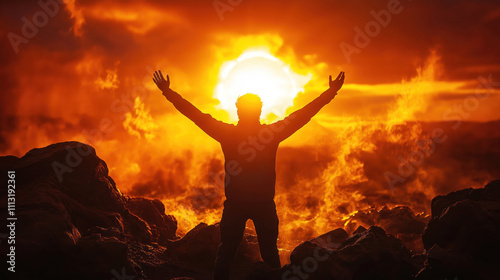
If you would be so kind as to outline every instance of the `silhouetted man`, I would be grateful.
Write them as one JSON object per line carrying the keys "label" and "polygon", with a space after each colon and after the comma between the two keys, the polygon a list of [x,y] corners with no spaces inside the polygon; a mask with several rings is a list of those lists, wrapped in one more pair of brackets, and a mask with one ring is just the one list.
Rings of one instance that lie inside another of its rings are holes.
{"label": "silhouetted man", "polygon": [[334,81],[329,76],[329,89],[304,107],[291,114],[283,120],[270,124],[260,124],[262,102],[256,94],[246,94],[238,98],[236,104],[239,121],[237,125],[228,124],[217,120],[208,114],[203,113],[177,93],[170,89],[170,82],[168,74],[166,81],[160,71],[156,71],[153,80],[166,98],[174,105],[176,109],[190,119],[205,132],[220,143],[225,157],[225,197],[224,208],[220,224],[221,241],[215,266],[214,279],[218,280],[229,279],[230,267],[244,233],[245,225],[248,219],[253,220],[258,239],[262,259],[272,268],[281,268],[277,246],[278,228],[278,219],[274,201],[276,176],[275,167],[276,154],[279,143],[287,138],[304,125],[324,106],[332,100],[343,85],[345,75],[342,71]]}

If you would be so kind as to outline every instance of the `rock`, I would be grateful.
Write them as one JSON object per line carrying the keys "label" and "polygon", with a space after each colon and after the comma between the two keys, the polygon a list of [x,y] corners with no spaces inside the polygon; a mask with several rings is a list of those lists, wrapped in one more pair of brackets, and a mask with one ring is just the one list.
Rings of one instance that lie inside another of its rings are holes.
{"label": "rock", "polygon": [[268,265],[265,263],[261,261],[254,263],[250,269],[250,271],[246,274],[244,279],[249,280],[262,280],[283,279],[287,279],[294,280],[296,279],[292,277],[288,278],[280,278],[283,273],[282,269],[273,269]]}
{"label": "rock", "polygon": [[354,235],[362,233],[367,230],[366,229],[366,228],[362,226],[359,226],[353,233]]}
{"label": "rock", "polygon": [[131,212],[145,221],[150,226],[153,237],[154,240],[160,244],[165,245],[167,244],[168,240],[176,239],[177,221],[173,216],[165,214],[165,208],[162,202],[156,199],[152,200],[140,197],[127,198],[126,206]]}
{"label": "rock", "polygon": [[432,218],[426,227],[422,238],[424,245],[428,252],[426,266],[419,274],[417,279],[440,279],[457,277],[459,279],[500,279],[500,269],[497,265],[500,261],[500,216],[500,180],[491,182],[481,189],[468,189],[450,193],[444,196],[438,196],[433,199]]}
{"label": "rock", "polygon": [[427,215],[420,214],[416,215],[411,208],[404,206],[399,206],[392,208],[384,207],[378,211],[373,209],[371,210],[359,211],[348,219],[346,228],[350,233],[357,226],[378,226],[384,229],[386,232],[395,236],[403,242],[405,246],[415,253],[422,253],[424,248],[422,244],[421,235],[430,217]]}
{"label": "rock", "polygon": [[166,253],[171,258],[187,267],[193,268],[196,270],[209,270],[213,269],[213,265],[215,260],[218,247],[220,243],[220,234],[218,225],[208,225],[204,223],[201,223],[187,233],[182,239],[172,242],[166,246],[170,249]]}
{"label": "rock", "polygon": [[[200,223],[182,238],[178,240],[170,242],[167,246],[168,250],[165,253],[166,257],[170,258],[178,265],[196,271],[201,274],[210,275],[213,271],[215,261],[220,240],[220,235],[219,224],[212,225],[208,225],[204,223]],[[258,244],[255,237],[246,233],[238,249],[238,252],[233,263],[234,272],[240,275],[248,270],[253,265],[251,264],[260,260]]]}
{"label": "rock", "polygon": [[[177,222],[174,217],[165,214],[165,208],[161,201],[138,197],[127,197],[122,195],[109,175],[106,163],[99,158],[92,147],[78,142],[63,142],[32,150],[22,157],[8,156],[0,157],[0,173],[5,174],[10,170],[16,171],[16,277],[22,279],[210,279],[220,239],[219,225],[200,224],[181,238],[176,237]],[[423,231],[422,241],[425,253],[412,255],[407,246],[411,248],[422,230],[426,217],[415,215],[409,207],[382,208],[378,211],[360,211],[350,219],[350,230],[336,229],[301,244],[294,249],[290,257],[290,263],[277,270],[272,270],[261,261],[256,236],[246,233],[238,251],[233,268],[234,279],[311,279],[413,279],[419,269],[416,279],[500,279],[500,237],[500,180],[491,182],[481,189],[467,189],[434,198],[432,202],[432,217]],[[0,254],[7,255],[10,249],[8,242],[0,242]],[[8,212],[5,204],[0,204],[0,219],[6,221]],[[0,200],[7,201],[7,188],[1,188]]]}
{"label": "rock", "polygon": [[492,210],[499,209],[497,204],[500,199],[500,180],[494,180],[487,184],[484,188],[478,189],[469,188],[449,193],[449,194],[441,196],[437,196],[432,200],[431,207],[432,218],[440,217],[444,211],[455,203],[459,201],[467,200],[476,201],[482,204],[484,204],[485,208],[492,208]]}
{"label": "rock", "polygon": [[76,248],[73,248],[72,261],[68,263],[65,270],[59,269],[60,272],[65,272],[67,279],[111,279],[115,274],[119,275],[123,275],[122,270],[127,275],[134,276],[138,274],[135,263],[132,259],[128,258],[128,246],[126,242],[114,237],[105,237],[98,234],[94,234],[83,238],[77,243]]}
{"label": "rock", "polygon": [[296,247],[292,252],[290,258],[291,263],[301,263],[307,258],[311,256],[311,253],[319,255],[326,255],[337,249],[345,242],[348,237],[348,235],[346,231],[340,228],[319,236],[314,239],[304,242]]}
{"label": "rock", "polygon": [[50,145],[44,148],[36,148],[31,150],[22,157],[16,160],[12,159],[3,159],[0,165],[2,170],[8,169],[16,171],[18,190],[29,186],[38,181],[53,182],[52,187],[71,197],[77,202],[96,209],[111,211],[118,211],[123,210],[124,206],[122,195],[116,187],[112,178],[108,176],[108,169],[106,163],[98,158],[93,147],[77,142],[63,142]]}
{"label": "rock", "polygon": [[[173,217],[165,215],[163,205],[160,201],[141,198],[127,198],[122,195],[109,175],[106,163],[99,158],[92,147],[78,142],[63,142],[32,150],[20,158],[12,156],[0,157],[0,173],[5,174],[10,170],[14,170],[16,177],[16,257],[16,276],[20,279],[30,279],[43,277],[47,279],[112,279],[115,273],[122,275],[122,269],[138,279],[144,276],[141,268],[131,255],[140,255],[139,250],[144,251],[144,247],[134,245],[141,244],[165,243],[168,239],[175,238],[176,222]],[[1,203],[0,218],[5,221],[7,213],[6,205]],[[159,247],[149,249],[149,255],[161,254],[164,250]],[[7,254],[8,249],[7,242],[0,242],[0,253]],[[2,188],[0,199],[7,201],[6,188]],[[153,263],[140,263],[145,267],[159,265],[160,261]]]}
{"label": "rock", "polygon": [[350,236],[342,229],[337,229],[312,240],[306,241],[295,248],[290,257],[291,263],[284,266],[279,272],[273,271],[254,279],[309,279],[313,280],[332,279],[412,279],[417,269],[413,266],[410,252],[401,241],[391,235],[386,234],[384,230],[377,226],[373,226],[366,230],[360,228],[357,233]]}

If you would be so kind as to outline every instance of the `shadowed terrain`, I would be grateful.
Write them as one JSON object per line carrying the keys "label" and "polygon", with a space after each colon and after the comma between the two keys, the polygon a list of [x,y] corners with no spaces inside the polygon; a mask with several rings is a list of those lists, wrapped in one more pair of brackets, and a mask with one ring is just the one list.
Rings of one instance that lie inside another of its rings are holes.
{"label": "shadowed terrain", "polygon": [[[218,225],[199,224],[181,238],[176,234],[177,224],[175,217],[166,214],[162,201],[140,197],[131,197],[121,194],[108,172],[107,164],[98,157],[93,147],[77,142],[63,142],[30,151],[22,157],[8,156],[0,157],[0,169],[3,175],[9,170],[16,170],[16,276],[25,279],[174,279],[180,277],[190,277],[194,279],[210,279],[217,248],[220,238]],[[239,249],[233,272],[233,279],[290,279],[306,277],[310,279],[416,279],[466,279],[478,275],[483,279],[497,279],[500,274],[497,264],[500,260],[496,252],[500,251],[500,181],[493,181],[481,189],[465,189],[432,199],[432,216],[430,220],[415,214],[409,207],[384,208],[378,211],[358,212],[355,218],[369,224],[378,224],[367,228],[360,226],[350,234],[340,227],[299,245],[291,252],[290,261],[279,270],[272,271],[260,261],[256,236],[247,233]],[[8,247],[4,237],[0,245],[0,254],[8,254]],[[6,220],[7,210],[3,203],[0,218]],[[424,252],[417,246],[422,233]],[[6,201],[6,189],[2,189],[1,200]]]}

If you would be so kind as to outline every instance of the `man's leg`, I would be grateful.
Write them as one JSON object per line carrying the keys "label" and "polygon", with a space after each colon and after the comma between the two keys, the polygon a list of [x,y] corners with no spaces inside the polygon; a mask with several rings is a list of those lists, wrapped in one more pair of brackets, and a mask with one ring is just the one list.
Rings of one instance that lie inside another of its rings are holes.
{"label": "man's leg", "polygon": [[235,256],[239,245],[242,239],[244,233],[246,221],[247,219],[238,208],[237,205],[233,205],[226,200],[224,203],[224,208],[220,224],[221,242],[218,251],[213,278],[215,280],[225,280],[229,279],[231,263]]}
{"label": "man's leg", "polygon": [[274,201],[271,203],[266,203],[259,206],[256,210],[252,218],[254,223],[257,235],[262,259],[272,268],[281,268],[279,256],[277,246],[278,230],[278,226],[279,222]]}

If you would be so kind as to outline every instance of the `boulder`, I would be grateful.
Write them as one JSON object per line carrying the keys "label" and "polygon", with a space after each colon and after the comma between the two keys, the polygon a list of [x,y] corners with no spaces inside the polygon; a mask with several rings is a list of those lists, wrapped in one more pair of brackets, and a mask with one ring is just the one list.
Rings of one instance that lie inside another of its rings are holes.
{"label": "boulder", "polygon": [[[213,270],[218,248],[220,244],[220,233],[219,224],[212,225],[208,225],[204,223],[200,223],[182,238],[178,240],[170,242],[167,246],[168,250],[165,252],[165,256],[181,267],[185,267],[198,272],[203,275],[211,275]],[[247,273],[252,264],[260,260],[260,256],[258,244],[255,236],[245,233],[242,241],[239,246],[238,251],[233,264],[233,270],[235,274],[240,275]]]}
{"label": "boulder", "polygon": [[[15,193],[16,275],[20,279],[210,279],[220,240],[219,225],[200,224],[181,238],[176,236],[177,222],[173,216],[165,214],[165,208],[161,201],[139,197],[129,197],[122,195],[109,175],[106,163],[99,158],[92,147],[78,142],[63,142],[32,150],[22,157],[8,156],[0,157],[0,173],[15,171],[16,188]],[[343,229],[336,229],[301,244],[291,252],[290,263],[273,271],[261,261],[256,235],[245,233],[233,266],[233,279],[311,279],[414,279],[417,271],[416,279],[500,279],[499,258],[500,244],[500,181],[496,180],[479,189],[466,189],[433,198],[431,218],[423,230],[427,216],[415,215],[409,207],[382,208],[378,211],[360,211],[349,220],[351,236]],[[423,253],[412,255],[408,246],[418,253],[419,245],[415,241],[422,231]],[[0,244],[0,254],[8,255],[10,248],[3,235]],[[9,212],[5,204],[0,204],[0,219],[5,221]],[[0,200],[7,201],[7,188],[1,188]],[[7,279],[5,269],[0,274],[0,279]]]}
{"label": "boulder", "polygon": [[360,226],[368,227],[373,226],[378,226],[384,229],[388,233],[394,235],[404,243],[406,247],[414,253],[422,253],[424,249],[422,243],[421,236],[426,224],[430,219],[429,215],[415,214],[412,209],[406,206],[399,206],[391,208],[385,206],[378,210],[373,209],[365,210],[361,210],[347,219],[346,228],[347,231],[352,232],[356,228]]}
{"label": "boulder", "polygon": [[455,278],[462,279],[500,279],[500,269],[497,265],[500,261],[500,237],[500,180],[491,182],[481,189],[465,189],[442,196],[435,197],[432,202],[432,218],[425,229],[422,237],[427,253],[426,267],[419,273],[417,279],[451,279]]}
{"label": "boulder", "polygon": [[359,228],[356,233],[350,236],[342,229],[337,229],[301,244],[294,249],[290,257],[290,262],[278,271],[272,271],[252,274],[257,276],[248,279],[308,279],[312,280],[335,279],[349,280],[354,279],[412,279],[416,269],[412,262],[411,253],[400,240],[388,234],[380,227],[372,226],[367,229]]}
{"label": "boulder", "polygon": [[[131,276],[142,277],[141,269],[131,257],[138,249],[134,244],[166,243],[168,239],[175,238],[176,222],[172,216],[165,215],[163,205],[160,201],[143,198],[128,198],[122,195],[109,175],[106,163],[99,158],[92,147],[78,142],[63,142],[31,150],[20,158],[13,156],[0,157],[0,172],[15,171],[16,193],[15,223],[16,241],[16,276],[20,279],[110,279],[116,274],[122,276],[122,268]],[[0,204],[0,219],[7,220],[7,205]],[[0,242],[0,254],[7,254],[9,249],[8,242]],[[7,201],[7,189],[2,187],[0,200]],[[164,252],[158,249],[158,253]]]}
{"label": "boulder", "polygon": [[165,208],[162,202],[157,199],[152,200],[141,197],[133,197],[126,200],[126,206],[130,211],[132,213],[144,220],[150,227],[153,236],[152,237],[156,242],[163,245],[167,244],[168,240],[176,239],[177,222],[175,217],[165,214]]}

